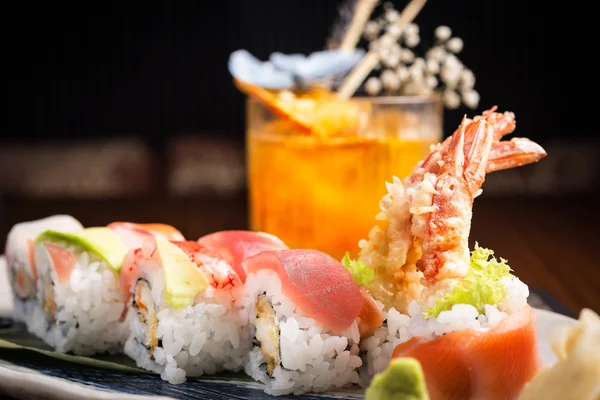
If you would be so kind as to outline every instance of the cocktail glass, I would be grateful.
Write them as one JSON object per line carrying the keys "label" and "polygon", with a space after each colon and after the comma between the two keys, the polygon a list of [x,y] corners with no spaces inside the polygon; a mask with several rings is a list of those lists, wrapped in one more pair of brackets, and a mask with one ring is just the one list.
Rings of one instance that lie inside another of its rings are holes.
{"label": "cocktail glass", "polygon": [[[391,181],[394,175],[401,179],[410,174],[416,163],[429,155],[431,145],[439,142],[443,138],[442,127],[443,106],[437,97],[406,96],[402,97],[382,97],[352,98],[354,114],[350,117],[341,113],[339,118],[353,118],[355,123],[340,124],[349,128],[317,135],[300,128],[293,122],[273,112],[263,104],[251,98],[247,99],[247,155],[251,229],[270,233],[279,237],[291,248],[309,248],[321,250],[340,260],[347,250],[354,258],[358,252],[358,240],[367,237],[379,210],[379,201],[386,192],[385,181]],[[347,110],[347,103],[322,105],[330,109]]]}

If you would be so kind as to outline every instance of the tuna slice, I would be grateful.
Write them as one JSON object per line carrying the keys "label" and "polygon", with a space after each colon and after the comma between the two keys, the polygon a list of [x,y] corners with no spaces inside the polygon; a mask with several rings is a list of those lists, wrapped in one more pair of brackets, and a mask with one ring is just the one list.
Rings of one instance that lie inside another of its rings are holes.
{"label": "tuna slice", "polygon": [[340,333],[348,328],[358,316],[362,309],[365,299],[359,287],[345,267],[338,261],[326,254],[316,250],[280,250],[278,251],[265,251],[244,261],[243,266],[246,273],[251,274],[263,269],[270,269],[277,273],[281,281],[283,294],[290,299],[305,316],[312,318],[335,333]]}
{"label": "tuna slice", "polygon": [[241,263],[246,259],[256,255],[264,251],[269,251],[287,249],[288,247],[276,236],[261,232],[246,231],[240,230],[231,230],[227,231],[222,231],[206,235],[197,240],[198,242],[212,251],[228,262],[235,270],[244,283],[247,276]]}
{"label": "tuna slice", "polygon": [[540,365],[535,327],[535,315],[532,307],[526,306],[517,312],[511,315],[489,330],[480,332],[470,329],[453,332],[429,341],[422,338],[414,338],[397,346],[392,357],[414,357],[421,363],[430,395],[432,400],[474,399],[497,400],[516,399],[526,383],[532,379],[538,370]]}
{"label": "tuna slice", "polygon": [[359,314],[360,321],[358,326],[361,340],[363,340],[373,335],[378,328],[382,326],[385,318],[382,311],[373,297],[367,290],[361,287],[360,289],[364,299],[364,304]]}

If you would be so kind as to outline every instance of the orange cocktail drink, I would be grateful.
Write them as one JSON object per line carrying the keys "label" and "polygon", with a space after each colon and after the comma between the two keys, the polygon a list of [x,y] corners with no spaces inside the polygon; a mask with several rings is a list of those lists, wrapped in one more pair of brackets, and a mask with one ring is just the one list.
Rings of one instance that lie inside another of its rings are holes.
{"label": "orange cocktail drink", "polygon": [[250,228],[279,236],[289,247],[319,249],[340,260],[347,250],[353,256],[357,255],[358,241],[368,235],[379,209],[379,200],[387,192],[382,182],[391,181],[394,175],[402,179],[410,174],[414,165],[429,153],[431,145],[439,142],[442,137],[442,107],[437,98],[411,96],[407,97],[369,97],[352,99],[350,105],[323,102],[311,111],[319,116],[319,107],[328,109],[323,115],[318,133],[301,128],[297,123],[279,115],[252,98],[248,99],[247,118],[247,154],[250,202]]}

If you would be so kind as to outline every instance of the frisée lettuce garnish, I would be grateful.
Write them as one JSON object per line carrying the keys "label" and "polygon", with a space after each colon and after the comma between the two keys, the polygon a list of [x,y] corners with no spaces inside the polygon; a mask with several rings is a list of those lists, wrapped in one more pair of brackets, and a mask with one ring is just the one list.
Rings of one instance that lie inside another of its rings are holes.
{"label": "fris\u00e9e lettuce garnish", "polygon": [[361,259],[355,260],[351,259],[349,252],[346,252],[341,262],[346,268],[350,273],[355,281],[360,286],[365,286],[370,284],[374,279],[375,275],[375,271],[367,266]]}
{"label": "fris\u00e9e lettuce garnish", "polygon": [[480,313],[484,313],[486,304],[495,306],[502,302],[505,298],[507,293],[506,287],[502,281],[503,278],[513,278],[510,267],[504,259],[495,259],[493,250],[480,247],[476,244],[474,249],[471,253],[470,262],[470,266],[466,276],[454,288],[448,295],[436,301],[434,305],[426,310],[423,314],[425,318],[435,318],[443,311],[450,310],[454,304],[469,304],[475,307]]}

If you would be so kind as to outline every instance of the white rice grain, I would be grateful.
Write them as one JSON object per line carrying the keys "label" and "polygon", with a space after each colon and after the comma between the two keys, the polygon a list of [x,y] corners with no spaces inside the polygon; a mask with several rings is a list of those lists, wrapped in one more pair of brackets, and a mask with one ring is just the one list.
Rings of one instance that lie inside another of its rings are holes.
{"label": "white rice grain", "polygon": [[225,370],[230,371],[240,371],[250,349],[252,342],[247,324],[240,316],[240,306],[236,305],[235,298],[241,293],[242,288],[235,289],[233,293],[209,287],[195,298],[194,303],[180,310],[176,310],[166,303],[164,293],[164,270],[157,269],[147,280],[150,284],[152,300],[156,308],[158,323],[155,334],[161,345],[155,348],[151,356],[148,350],[135,339],[145,334],[146,326],[140,322],[136,312],[133,308],[127,318],[131,328],[131,332],[125,346],[125,353],[135,361],[139,367],[158,373],[163,379],[175,384],[185,382],[188,376],[199,376]]}
{"label": "white rice grain", "polygon": [[[72,352],[79,355],[91,355],[105,352],[118,353],[123,352],[123,345],[128,334],[127,324],[120,320],[125,308],[119,284],[118,273],[96,254],[79,247],[63,242],[54,242],[54,244],[64,247],[78,255],[78,261],[69,279],[65,282],[59,283],[43,245],[37,245],[35,250],[37,267],[40,277],[49,276],[54,283],[52,287],[56,308],[55,321],[50,321],[38,305],[39,311],[35,315],[37,327],[32,327],[33,332],[60,353]],[[41,278],[38,282],[37,299],[38,304],[43,304],[43,284]]]}

